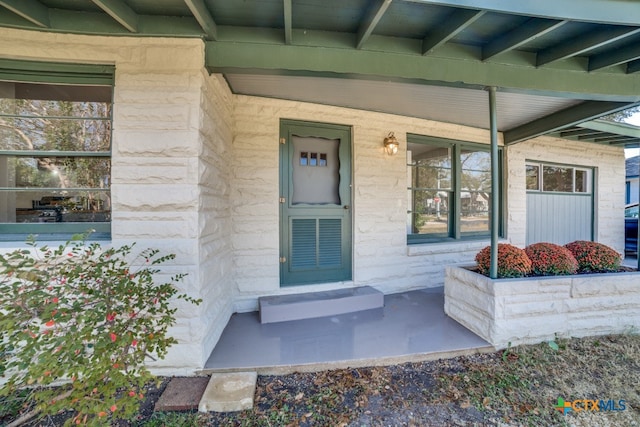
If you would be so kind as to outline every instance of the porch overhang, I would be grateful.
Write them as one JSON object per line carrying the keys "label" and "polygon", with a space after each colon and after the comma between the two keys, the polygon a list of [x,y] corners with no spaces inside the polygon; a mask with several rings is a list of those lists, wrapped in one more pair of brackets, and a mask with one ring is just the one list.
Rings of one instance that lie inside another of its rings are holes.
{"label": "porch overhang", "polygon": [[[159,2],[144,0],[0,0],[0,27],[67,33],[151,37],[196,37],[205,40],[206,68],[226,75],[234,92],[245,94],[257,93],[234,76],[273,76],[290,80],[295,76],[348,79],[340,85],[324,87],[324,95],[338,94],[344,85],[357,81],[402,85],[404,92],[420,92],[426,86],[441,89],[440,103],[448,103],[453,111],[444,119],[420,108],[425,100],[402,99],[406,106],[419,117],[478,127],[478,116],[484,115],[484,128],[488,128],[489,113],[484,87],[495,87],[497,92],[498,118],[497,125],[507,145],[640,104],[640,4],[635,2],[603,0],[539,0],[534,3],[497,0],[345,0],[340,2],[283,0],[252,0],[240,3],[233,0],[166,0]],[[352,97],[361,99],[358,108],[397,113],[392,106],[385,110],[371,101],[370,89],[352,88]],[[275,82],[270,96],[324,103],[306,95],[278,92],[283,83]],[[469,91],[483,92],[470,97],[477,115],[455,114],[455,104],[467,103]],[[501,106],[505,97],[509,97],[511,121],[502,120]]]}

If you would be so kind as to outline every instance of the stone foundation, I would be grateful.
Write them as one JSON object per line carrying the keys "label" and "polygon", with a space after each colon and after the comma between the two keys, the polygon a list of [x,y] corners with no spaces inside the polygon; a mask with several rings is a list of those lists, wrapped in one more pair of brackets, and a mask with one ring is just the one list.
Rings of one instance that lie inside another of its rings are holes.
{"label": "stone foundation", "polygon": [[615,273],[510,279],[492,279],[462,267],[447,266],[445,277],[445,313],[498,348],[505,348],[510,345],[533,344],[561,337],[582,337],[636,331],[640,326],[640,272]]}

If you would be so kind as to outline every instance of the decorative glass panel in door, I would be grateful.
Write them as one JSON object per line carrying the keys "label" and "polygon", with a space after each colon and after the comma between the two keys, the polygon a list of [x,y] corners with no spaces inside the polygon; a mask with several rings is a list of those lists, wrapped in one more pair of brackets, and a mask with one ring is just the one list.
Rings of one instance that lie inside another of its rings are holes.
{"label": "decorative glass panel in door", "polygon": [[283,120],[281,124],[281,175],[280,179],[281,201],[280,215],[281,219],[281,286],[351,280],[351,192],[350,127]]}

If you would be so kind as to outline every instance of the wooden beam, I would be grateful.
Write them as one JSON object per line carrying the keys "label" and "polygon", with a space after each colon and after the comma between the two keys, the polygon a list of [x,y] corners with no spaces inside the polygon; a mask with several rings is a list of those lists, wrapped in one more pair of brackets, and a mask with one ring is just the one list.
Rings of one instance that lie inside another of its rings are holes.
{"label": "wooden beam", "polygon": [[640,33],[640,28],[636,27],[621,27],[597,32],[584,34],[538,52],[535,65],[540,66],[556,61],[579,55],[586,52]]}
{"label": "wooden beam", "polygon": [[292,30],[293,26],[292,21],[292,0],[283,0],[284,4],[283,3],[284,9],[284,22],[285,40],[285,44],[289,45],[292,44]]}
{"label": "wooden beam", "polygon": [[[620,70],[604,73],[573,72],[554,67],[513,66],[513,64],[490,61],[483,62],[477,59],[444,54],[422,56],[420,52],[419,42],[415,44],[415,50],[382,51],[370,49],[348,49],[353,40],[346,38],[337,43],[332,39],[321,39],[327,37],[326,32],[315,33],[307,31],[306,37],[315,37],[313,45],[286,45],[279,41],[266,43],[256,36],[253,41],[250,34],[240,43],[234,40],[206,42],[206,66],[211,72],[286,74],[378,79],[420,82],[431,84],[479,89],[490,86],[500,87],[500,91],[526,92],[555,97],[632,103],[640,101],[640,86],[634,76]],[[376,36],[376,44],[380,36]]]}
{"label": "wooden beam", "polygon": [[129,31],[134,33],[138,32],[138,16],[123,0],[91,0],[110,16]]}
{"label": "wooden beam", "polygon": [[628,63],[626,72],[629,74],[635,73],[639,71],[640,71],[640,60],[636,60]]}
{"label": "wooden beam", "polygon": [[578,129],[572,128],[571,130],[563,131],[560,132],[560,136],[564,138],[567,138],[578,137],[586,135],[594,135],[600,133],[600,131],[589,129],[583,129],[585,128]]}
{"label": "wooden beam", "polygon": [[613,145],[622,145],[627,148],[638,148],[638,143],[640,143],[640,138],[633,138],[623,141],[611,142],[608,144]]}
{"label": "wooden beam", "polygon": [[455,12],[440,25],[439,24],[438,29],[433,32],[423,39],[422,46],[422,54],[425,55],[431,52],[438,47],[444,44],[462,31],[486,13],[486,11],[471,10],[465,9],[461,9]]}
{"label": "wooden beam", "polygon": [[356,48],[360,50],[370,36],[391,3],[393,0],[378,0],[369,10],[366,16],[361,23],[357,35],[357,43]]}
{"label": "wooden beam", "polygon": [[39,27],[46,28],[50,28],[49,13],[49,9],[37,0],[0,0],[0,6],[3,6],[12,12],[31,22]]}
{"label": "wooden beam", "polygon": [[217,26],[214,20],[206,6],[203,0],[184,0],[189,9],[205,33],[205,40],[217,40]]}
{"label": "wooden beam", "polygon": [[543,135],[571,126],[609,114],[617,112],[638,105],[621,102],[609,102],[587,101],[576,106],[568,108],[506,131],[503,134],[505,144],[511,144],[523,141]]}
{"label": "wooden beam", "polygon": [[640,44],[634,43],[631,45],[605,53],[591,56],[589,59],[588,71],[593,71],[607,67],[630,62],[640,59]]}
{"label": "wooden beam", "polygon": [[640,14],[640,2],[629,0],[539,0],[532,1],[498,0],[410,0],[418,4],[475,9],[481,8],[488,11],[516,15],[522,15],[559,20],[570,20],[617,25],[637,25]]}
{"label": "wooden beam", "polygon": [[533,18],[528,21],[524,24],[511,31],[501,35],[488,43],[482,49],[482,59],[483,61],[497,55],[517,48],[558,28],[566,24],[567,20],[560,21],[544,20]]}

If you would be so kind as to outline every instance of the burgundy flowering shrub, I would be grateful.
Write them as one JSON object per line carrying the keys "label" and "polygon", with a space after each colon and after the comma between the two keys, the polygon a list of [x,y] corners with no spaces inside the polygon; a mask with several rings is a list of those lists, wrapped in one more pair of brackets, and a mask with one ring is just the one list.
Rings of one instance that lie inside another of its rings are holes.
{"label": "burgundy flowering shrub", "polygon": [[168,347],[178,341],[168,335],[168,330],[175,322],[176,308],[172,306],[172,299],[182,299],[198,305],[200,301],[179,293],[174,285],[185,276],[180,274],[158,284],[158,265],[172,259],[173,255],[160,256],[157,250],[145,250],[134,256],[131,245],[104,249],[96,243],[84,245],[84,236],[76,236],[76,240],[55,248],[37,247],[34,239],[28,242],[32,248],[0,255],[0,374],[8,379],[0,389],[0,396],[7,396],[26,386],[40,416],[52,415],[65,410],[72,410],[76,413],[66,424],[109,425],[109,419],[129,419],[137,413],[145,385],[153,378],[145,365],[147,358],[161,358],[166,355]]}
{"label": "burgundy flowering shrub", "polygon": [[614,271],[619,270],[622,259],[620,254],[608,246],[600,243],[589,241],[574,241],[564,246],[571,252],[578,262],[578,271],[582,273],[592,273]]}
{"label": "burgundy flowering shrub", "polygon": [[532,274],[538,276],[567,275],[576,274],[578,267],[578,262],[569,250],[562,246],[551,243],[537,243],[527,246],[524,250],[531,262],[532,266]]}
{"label": "burgundy flowering shrub", "polygon": [[[523,250],[512,245],[500,243],[498,246],[498,278],[522,277],[528,275],[531,271],[531,262]],[[489,277],[490,265],[490,255],[491,247],[487,246],[477,254],[475,259],[477,263],[480,273]]]}

